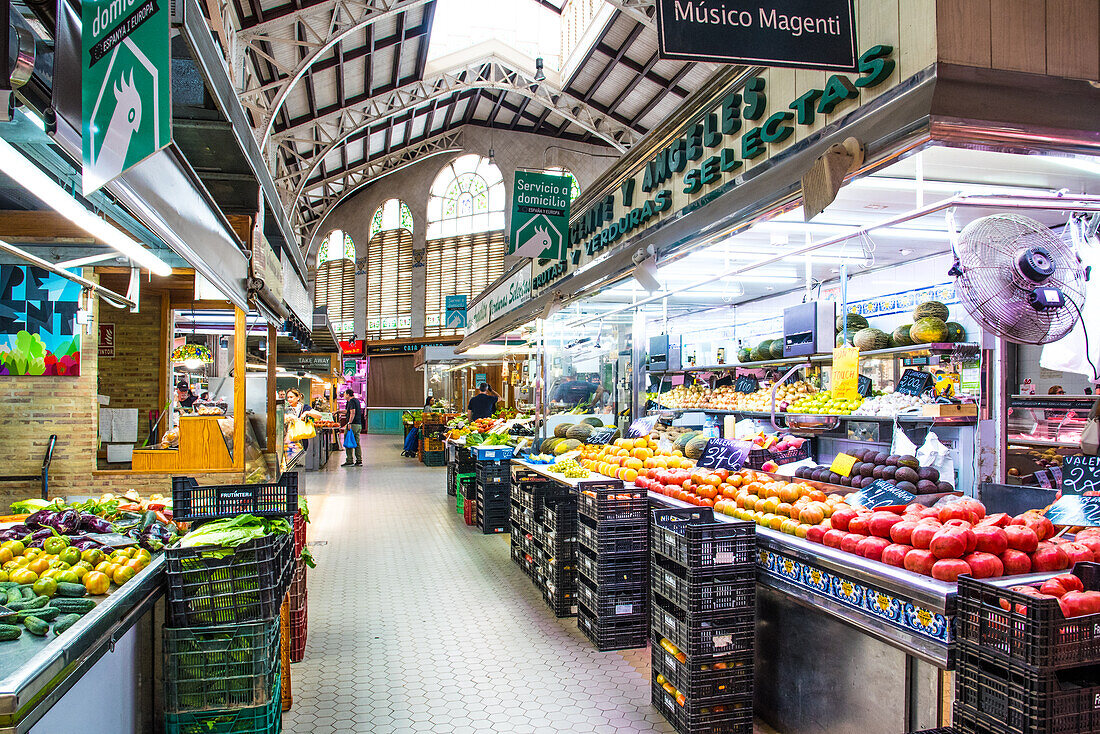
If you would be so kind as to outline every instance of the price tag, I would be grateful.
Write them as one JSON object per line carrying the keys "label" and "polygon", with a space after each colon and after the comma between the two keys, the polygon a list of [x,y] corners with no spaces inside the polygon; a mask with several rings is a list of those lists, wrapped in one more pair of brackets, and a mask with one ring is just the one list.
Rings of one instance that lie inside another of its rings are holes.
{"label": "price tag", "polygon": [[1045,512],[1045,516],[1055,525],[1072,526],[1100,526],[1100,496],[1086,496],[1075,494],[1065,495],[1058,500]]}
{"label": "price tag", "polygon": [[615,605],[615,615],[625,615],[633,613],[633,604],[623,604],[621,605]]}
{"label": "price tag", "polygon": [[868,486],[861,489],[854,497],[853,504],[869,509],[875,509],[888,506],[905,506],[913,501],[914,495],[898,489],[884,480],[876,480]]}
{"label": "price tag", "polygon": [[858,385],[857,390],[860,396],[867,398],[872,396],[873,390],[873,383],[871,379],[863,375],[858,375]]}
{"label": "price tag", "polygon": [[757,377],[750,375],[742,375],[737,378],[734,388],[736,393],[755,393],[759,387]]}
{"label": "price tag", "polygon": [[1063,495],[1083,495],[1095,492],[1100,492],[1100,456],[1067,456],[1063,458],[1061,487]]}
{"label": "price tag", "polygon": [[659,416],[654,415],[640,418],[632,422],[627,431],[626,437],[631,438],[647,437],[649,435],[657,421]]}
{"label": "price tag", "polygon": [[902,375],[897,384],[895,391],[900,393],[919,397],[932,387],[933,383],[933,378],[931,374],[914,369],[907,369]]}
{"label": "price tag", "polygon": [[839,453],[834,459],[830,467],[830,471],[846,477],[850,477],[851,469],[857,461],[856,457],[843,453]]}
{"label": "price tag", "polygon": [[833,348],[833,366],[831,376],[831,390],[834,397],[840,400],[847,400],[859,398],[858,386],[859,368],[859,349],[855,347],[842,347]]}
{"label": "price tag", "polygon": [[697,463],[700,468],[721,469],[726,469],[730,471],[737,471],[742,467],[753,445],[749,442],[730,439],[710,438],[707,443],[702,456]]}
{"label": "price tag", "polygon": [[617,429],[612,426],[595,429],[585,440],[585,444],[596,445],[605,445],[611,442]]}

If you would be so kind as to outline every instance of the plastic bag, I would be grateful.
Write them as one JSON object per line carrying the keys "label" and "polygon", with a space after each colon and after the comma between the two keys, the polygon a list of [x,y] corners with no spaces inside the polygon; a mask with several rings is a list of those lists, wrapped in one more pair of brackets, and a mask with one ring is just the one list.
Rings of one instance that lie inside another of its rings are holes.
{"label": "plastic bag", "polygon": [[343,443],[344,448],[358,448],[359,446],[358,434],[353,427],[349,427],[346,431],[344,436]]}
{"label": "plastic bag", "polygon": [[907,455],[911,456],[916,455],[917,447],[905,433],[899,422],[895,420],[893,432],[893,436],[891,448],[891,453],[897,456],[903,456]]}
{"label": "plastic bag", "polygon": [[300,419],[292,419],[286,433],[287,440],[292,441],[300,441],[316,437],[316,431],[312,424]]}
{"label": "plastic bag", "polygon": [[[1082,221],[1073,221],[1068,226],[1072,233],[1075,246],[1083,268],[1089,269],[1089,279],[1084,285],[1085,299],[1078,322],[1067,336],[1060,340],[1044,346],[1040,359],[1040,366],[1045,369],[1083,374],[1095,383],[1100,382],[1100,331],[1095,326],[1100,323],[1100,246],[1085,236]],[[1086,342],[1085,333],[1086,325],[1093,325],[1094,332]]]}
{"label": "plastic bag", "polygon": [[923,444],[915,454],[921,467],[931,467],[938,470],[941,480],[949,482],[953,486],[957,486],[954,463],[949,448],[941,442],[935,432],[930,430],[927,434]]}

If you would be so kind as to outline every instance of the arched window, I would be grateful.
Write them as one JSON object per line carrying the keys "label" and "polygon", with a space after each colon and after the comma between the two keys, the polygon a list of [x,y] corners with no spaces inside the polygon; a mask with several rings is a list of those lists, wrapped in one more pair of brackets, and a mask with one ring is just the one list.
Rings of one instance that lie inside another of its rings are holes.
{"label": "arched window", "polygon": [[428,224],[427,240],[504,229],[505,192],[501,172],[489,159],[473,154],[458,157],[442,169],[434,181],[430,191],[427,215]]}
{"label": "arched window", "polygon": [[350,333],[354,331],[355,289],[355,245],[350,235],[340,230],[334,230],[322,241],[317,258],[317,272],[315,286],[315,306],[326,307],[333,331],[337,333]]}
{"label": "arched window", "polygon": [[562,167],[551,167],[545,170],[549,173],[556,173],[564,176],[570,179],[570,202],[574,201],[580,194],[580,189],[578,181],[571,171]]}
{"label": "arched window", "polygon": [[445,299],[451,295],[466,295],[468,303],[502,273],[504,260],[505,194],[501,172],[491,161],[475,154],[458,157],[442,169],[431,187],[427,213],[427,265],[425,297],[425,334],[429,336],[459,335],[462,331],[445,326]]}
{"label": "arched window", "polygon": [[366,265],[366,332],[369,339],[385,339],[411,336],[411,323],[413,223],[410,208],[398,199],[388,199],[376,210],[371,220]]}

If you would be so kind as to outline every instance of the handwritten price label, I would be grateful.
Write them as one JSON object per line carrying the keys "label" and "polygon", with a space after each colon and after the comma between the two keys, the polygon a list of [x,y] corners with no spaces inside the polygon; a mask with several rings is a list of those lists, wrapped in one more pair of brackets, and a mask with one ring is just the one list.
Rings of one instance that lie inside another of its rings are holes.
{"label": "handwritten price label", "polygon": [[703,455],[698,462],[698,466],[702,468],[721,469],[726,469],[730,471],[737,471],[742,467],[753,445],[749,442],[729,439],[711,438],[707,443]]}
{"label": "handwritten price label", "polygon": [[612,440],[617,429],[612,426],[594,429],[593,431],[585,441],[588,445],[606,445]]}
{"label": "handwritten price label", "polygon": [[1067,456],[1063,458],[1061,487],[1063,495],[1083,495],[1095,492],[1100,493],[1100,457],[1094,456]]}
{"label": "handwritten price label", "polygon": [[657,415],[637,419],[632,422],[627,431],[627,437],[632,438],[637,438],[649,435],[658,419]]}
{"label": "handwritten price label", "polygon": [[739,393],[755,393],[758,389],[758,381],[756,377],[751,375],[742,375],[737,378],[734,389]]}
{"label": "handwritten price label", "polygon": [[1046,511],[1045,515],[1054,525],[1075,526],[1100,526],[1100,496],[1065,495],[1058,500]]}
{"label": "handwritten price label", "polygon": [[905,506],[913,501],[914,495],[898,489],[884,480],[876,480],[868,486],[861,489],[854,498],[854,504],[869,509],[891,506]]}
{"label": "handwritten price label", "polygon": [[906,369],[897,383],[896,392],[913,396],[920,396],[932,387],[933,381],[932,375],[915,369]]}

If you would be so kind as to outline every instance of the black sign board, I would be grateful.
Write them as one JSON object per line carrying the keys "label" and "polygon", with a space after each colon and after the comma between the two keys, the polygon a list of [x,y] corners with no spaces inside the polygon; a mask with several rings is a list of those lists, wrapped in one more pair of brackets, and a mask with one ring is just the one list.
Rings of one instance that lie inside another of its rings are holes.
{"label": "black sign board", "polygon": [[1053,504],[1044,514],[1053,524],[1067,526],[1100,526],[1100,496],[1064,495]]}
{"label": "black sign board", "polygon": [[863,375],[858,375],[858,383],[857,390],[860,396],[866,398],[872,396],[873,388],[873,383],[871,379]]}
{"label": "black sign board", "polygon": [[717,438],[710,438],[707,443],[702,456],[697,463],[700,468],[721,469],[726,469],[730,471],[737,471],[742,467],[749,453],[753,446],[750,442],[738,440]]}
{"label": "black sign board", "polygon": [[656,414],[633,421],[627,430],[627,437],[631,438],[648,437],[659,417]]}
{"label": "black sign board", "polygon": [[755,393],[759,387],[757,378],[752,375],[742,375],[737,378],[734,388],[736,392],[743,393]]}
{"label": "black sign board", "polygon": [[1094,492],[1100,493],[1100,456],[1065,456],[1062,462],[1062,475],[1061,488],[1063,495],[1082,495]]}
{"label": "black sign board", "polygon": [[903,373],[896,386],[896,392],[913,396],[920,396],[932,387],[933,383],[933,377],[931,374],[914,369],[908,369]]}
{"label": "black sign board", "polygon": [[876,480],[869,485],[859,490],[851,503],[868,509],[891,506],[905,506],[913,501],[914,495],[898,489],[885,480]]}
{"label": "black sign board", "polygon": [[702,0],[657,0],[657,16],[660,53],[662,57],[695,61],[845,71],[857,71],[857,63],[854,0],[745,0],[737,4]]}
{"label": "black sign board", "polygon": [[605,445],[609,443],[613,440],[615,433],[617,429],[613,425],[595,429],[585,440],[585,444],[596,445]]}

